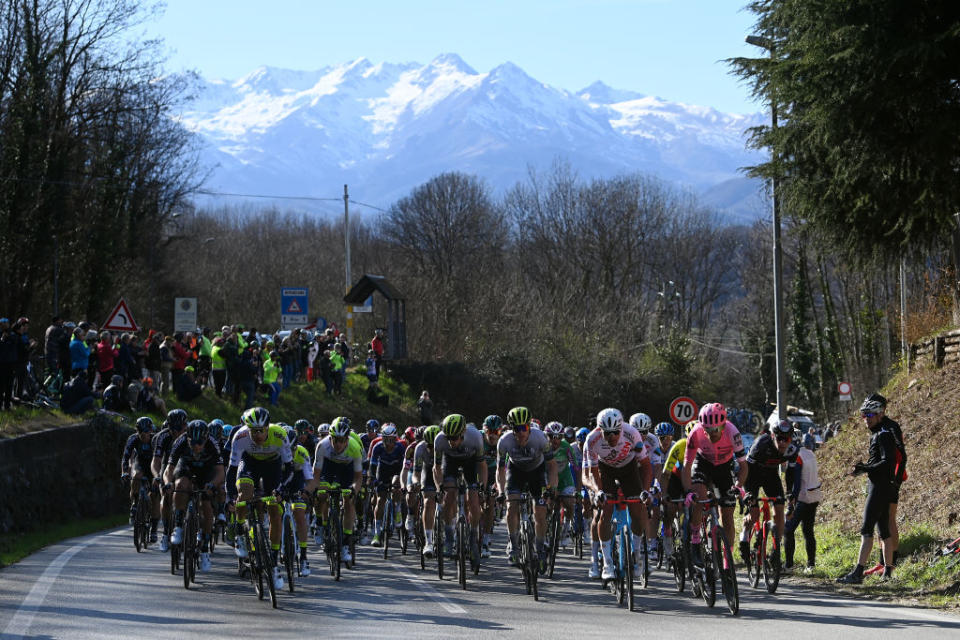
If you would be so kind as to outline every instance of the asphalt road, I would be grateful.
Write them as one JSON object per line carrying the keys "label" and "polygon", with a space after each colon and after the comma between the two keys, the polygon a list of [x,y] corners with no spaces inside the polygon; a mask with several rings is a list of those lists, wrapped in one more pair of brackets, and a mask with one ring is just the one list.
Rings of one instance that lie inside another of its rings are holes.
{"label": "asphalt road", "polygon": [[151,638],[270,637],[283,638],[343,637],[376,638],[488,638],[512,632],[513,637],[548,638],[618,637],[695,638],[879,638],[960,638],[960,619],[928,610],[899,607],[808,590],[785,582],[775,596],[740,583],[741,613],[731,617],[721,596],[712,610],[699,599],[675,593],[671,575],[655,571],[648,592],[640,594],[637,612],[617,607],[614,597],[586,578],[586,563],[561,552],[554,580],[542,579],[540,602],[525,594],[518,570],[508,567],[502,553],[487,561],[479,576],[470,578],[465,592],[451,579],[438,580],[435,571],[421,572],[416,555],[396,555],[386,562],[371,548],[360,550],[357,570],[345,570],[340,583],[331,579],[320,553],[310,552],[314,575],[303,579],[296,593],[281,592],[278,611],[270,608],[269,600],[258,601],[250,583],[237,577],[232,550],[221,545],[215,554],[213,571],[200,575],[192,591],[184,590],[181,577],[170,575],[167,556],[155,550],[136,554],[127,527],[57,544],[0,571],[0,638]]}

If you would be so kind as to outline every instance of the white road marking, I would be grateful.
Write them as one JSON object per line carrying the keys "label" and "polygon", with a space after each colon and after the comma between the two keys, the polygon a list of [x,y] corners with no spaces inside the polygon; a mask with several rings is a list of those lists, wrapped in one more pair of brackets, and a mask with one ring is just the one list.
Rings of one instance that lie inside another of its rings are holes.
{"label": "white road marking", "polygon": [[2,634],[4,638],[22,638],[29,630],[35,615],[45,598],[48,592],[64,567],[73,556],[94,542],[101,534],[96,534],[79,542],[62,552],[50,563],[37,580],[4,630]]}
{"label": "white road marking", "polygon": [[426,595],[432,598],[440,604],[448,613],[459,614],[466,613],[465,609],[447,599],[446,597],[434,589],[425,581],[415,575],[405,568],[391,561],[391,565],[398,574],[411,582]]}

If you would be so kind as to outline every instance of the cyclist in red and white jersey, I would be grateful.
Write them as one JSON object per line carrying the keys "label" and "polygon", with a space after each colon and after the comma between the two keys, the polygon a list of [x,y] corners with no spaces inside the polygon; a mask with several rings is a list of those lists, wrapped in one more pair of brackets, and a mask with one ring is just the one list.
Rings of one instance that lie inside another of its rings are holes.
{"label": "cyclist in red and white jersey", "polygon": [[[624,424],[621,411],[609,407],[597,415],[597,426],[587,437],[584,447],[584,483],[588,488],[611,499],[617,499],[617,480],[625,498],[649,500],[649,494],[643,489],[651,484],[652,470],[640,433],[628,424]],[[600,510],[598,531],[604,563],[601,579],[608,580],[614,577],[610,523],[614,505],[607,501]],[[629,503],[630,508],[634,551],[639,549],[643,532],[647,522],[647,509],[641,503]]]}
{"label": "cyclist in red and white jersey", "polygon": [[[707,485],[715,485],[720,495],[721,518],[728,542],[734,540],[734,508],[737,497],[730,492],[734,484],[734,457],[740,462],[736,484],[738,488],[744,483],[747,473],[746,456],[740,434],[736,427],[728,421],[725,407],[719,403],[709,403],[702,407],[698,417],[699,425],[692,430],[687,439],[682,479],[684,491],[694,493],[699,501],[707,498]],[[691,512],[691,543],[695,545],[700,542],[699,529],[702,509],[699,503],[695,503]],[[688,501],[692,499],[688,494]]]}

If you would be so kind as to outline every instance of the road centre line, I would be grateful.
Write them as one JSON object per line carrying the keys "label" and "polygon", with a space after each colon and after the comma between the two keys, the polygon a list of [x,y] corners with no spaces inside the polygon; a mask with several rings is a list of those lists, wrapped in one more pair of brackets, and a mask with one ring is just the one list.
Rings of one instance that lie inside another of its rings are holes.
{"label": "road centre line", "polygon": [[467,613],[465,609],[452,602],[432,587],[424,580],[416,576],[407,569],[393,562],[389,563],[399,575],[411,582],[426,595],[438,602],[448,613],[459,614]]}

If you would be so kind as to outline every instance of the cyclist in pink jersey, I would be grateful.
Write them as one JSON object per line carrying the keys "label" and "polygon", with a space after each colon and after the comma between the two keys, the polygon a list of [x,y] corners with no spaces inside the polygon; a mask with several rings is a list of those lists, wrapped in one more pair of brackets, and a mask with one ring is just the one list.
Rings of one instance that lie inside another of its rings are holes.
{"label": "cyclist in pink jersey", "polygon": [[[741,436],[735,426],[726,419],[726,410],[721,403],[710,403],[703,406],[698,416],[699,424],[688,436],[685,454],[682,481],[684,490],[689,493],[688,500],[692,500],[693,494],[699,501],[707,498],[708,485],[715,485],[720,495],[721,518],[728,542],[734,539],[734,508],[737,496],[731,492],[734,482],[734,457],[739,463],[736,484],[738,489],[746,479],[747,468]],[[699,527],[703,509],[699,503],[693,503],[691,513],[691,544],[699,544]]]}

